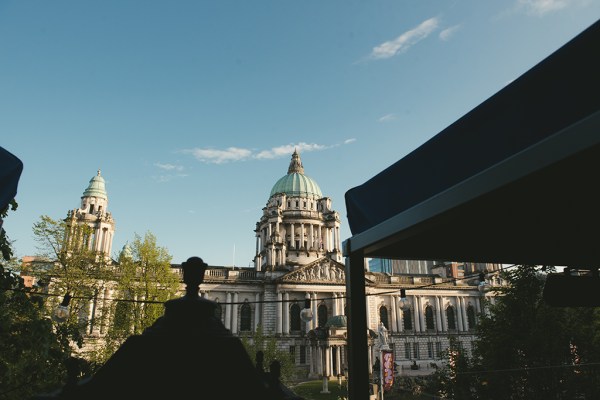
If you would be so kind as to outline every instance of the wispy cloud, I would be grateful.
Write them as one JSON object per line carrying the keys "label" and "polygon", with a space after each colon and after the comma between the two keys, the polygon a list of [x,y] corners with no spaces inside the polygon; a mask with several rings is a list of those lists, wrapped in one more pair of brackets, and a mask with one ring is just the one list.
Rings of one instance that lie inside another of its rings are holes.
{"label": "wispy cloud", "polygon": [[376,59],[386,59],[408,50],[412,46],[430,35],[434,31],[437,29],[439,22],[438,18],[434,17],[424,21],[416,27],[403,33],[395,39],[385,42],[373,48],[369,58]]}
{"label": "wispy cloud", "polygon": [[378,122],[388,122],[396,119],[396,115],[393,113],[389,113],[391,114],[387,114],[379,118],[378,117]]}
{"label": "wispy cloud", "polygon": [[455,25],[453,26],[445,29],[440,32],[439,37],[442,41],[447,41],[459,30],[461,26],[459,25]]}
{"label": "wispy cloud", "polygon": [[207,148],[196,148],[182,151],[185,153],[190,153],[200,162],[220,164],[235,161],[245,160],[252,155],[252,151],[248,149],[234,147],[230,147],[223,150]]}
{"label": "wispy cloud", "polygon": [[154,166],[165,172],[158,175],[153,176],[154,181],[161,183],[172,181],[173,179],[180,178],[184,178],[189,175],[183,172],[185,168],[183,166],[174,164],[155,162]]}
{"label": "wispy cloud", "polygon": [[222,164],[230,162],[244,161],[254,159],[260,160],[265,159],[272,159],[290,156],[294,150],[303,153],[314,151],[321,151],[333,147],[327,145],[312,143],[299,142],[273,147],[269,149],[257,150],[235,147],[230,147],[225,150],[209,148],[195,148],[182,150],[183,153],[190,154],[199,161],[209,164]]}
{"label": "wispy cloud", "polygon": [[348,138],[350,139],[346,139],[344,142],[344,144],[348,144],[352,143],[356,141],[356,138]]}
{"label": "wispy cloud", "polygon": [[253,158],[262,159],[270,159],[277,158],[290,155],[294,150],[298,150],[300,152],[306,152],[324,150],[328,146],[311,143],[307,143],[301,142],[297,144],[292,144],[284,145],[272,148],[268,150],[263,150],[257,153]]}
{"label": "wispy cloud", "polygon": [[549,13],[557,11],[573,5],[579,5],[584,6],[590,3],[588,0],[517,0],[515,8],[519,11],[524,11],[526,14],[541,17]]}
{"label": "wispy cloud", "polygon": [[180,165],[177,165],[160,163],[156,162],[158,163],[153,164],[157,167],[163,170],[170,171],[183,171],[184,169],[184,167]]}

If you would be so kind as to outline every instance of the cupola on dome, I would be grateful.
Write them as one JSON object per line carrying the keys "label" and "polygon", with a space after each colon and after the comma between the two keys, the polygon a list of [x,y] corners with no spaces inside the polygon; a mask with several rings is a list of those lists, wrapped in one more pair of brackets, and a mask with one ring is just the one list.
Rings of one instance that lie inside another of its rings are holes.
{"label": "cupola on dome", "polygon": [[270,194],[271,197],[277,194],[285,194],[291,197],[304,197],[316,199],[319,199],[323,197],[321,190],[317,183],[312,179],[304,174],[304,171],[300,157],[295,149],[287,174],[278,180],[273,187]]}
{"label": "cupola on dome", "polygon": [[89,182],[87,189],[83,192],[83,197],[96,197],[101,198],[107,200],[107,193],[105,187],[105,180],[101,176],[100,170],[98,170],[97,175],[92,178]]}

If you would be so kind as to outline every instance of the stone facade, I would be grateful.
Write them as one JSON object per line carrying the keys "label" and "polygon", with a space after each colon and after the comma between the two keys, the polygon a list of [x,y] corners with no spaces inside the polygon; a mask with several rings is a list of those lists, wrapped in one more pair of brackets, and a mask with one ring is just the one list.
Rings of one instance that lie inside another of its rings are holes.
{"label": "stone facade", "polygon": [[[339,214],[333,209],[331,199],[323,196],[316,182],[306,176],[298,153],[294,151],[287,174],[275,184],[255,228],[256,250],[253,269],[209,266],[200,289],[200,296],[218,303],[218,314],[225,327],[238,337],[251,337],[260,327],[264,335],[276,339],[279,348],[293,353],[300,379],[342,375],[347,370],[346,327],[343,323],[346,304],[345,266],[342,259]],[[488,301],[493,301],[493,292],[480,290],[478,276],[464,275],[460,279],[447,272],[457,270],[435,262],[395,262],[388,273],[371,271],[366,263],[367,327],[370,333],[370,365],[380,353],[376,330],[382,321],[388,332],[388,342],[400,371],[414,371],[415,364],[422,372],[441,362],[442,352],[447,350],[451,336],[468,352],[475,338],[474,328]],[[487,283],[500,284],[495,275],[499,265],[478,265],[478,269],[487,269]],[[306,299],[310,299],[312,319],[305,323],[300,316]],[[400,289],[404,290],[411,307],[407,310],[400,310]],[[99,320],[100,316],[94,314],[91,306],[89,320]],[[101,331],[90,329],[94,337],[101,337]],[[71,219],[83,212],[76,210],[68,215]],[[181,273],[179,265],[173,265],[173,272]],[[110,243],[102,243],[103,249],[110,248]],[[114,230],[113,221],[110,232],[111,241]],[[92,211],[86,202],[88,214]]]}

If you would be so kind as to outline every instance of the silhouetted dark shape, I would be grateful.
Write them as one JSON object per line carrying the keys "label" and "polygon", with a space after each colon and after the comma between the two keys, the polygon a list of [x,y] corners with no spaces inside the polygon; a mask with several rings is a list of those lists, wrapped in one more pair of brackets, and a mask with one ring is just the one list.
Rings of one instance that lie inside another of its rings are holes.
{"label": "silhouetted dark shape", "polygon": [[257,351],[255,356],[256,358],[256,369],[258,373],[262,376],[264,376],[265,371],[264,370],[264,364],[263,366],[264,359],[264,355],[263,351],[259,351],[261,350]]}
{"label": "silhouetted dark shape", "polygon": [[182,264],[184,281],[187,285],[185,297],[165,302],[165,314],[140,335],[131,336],[95,375],[86,381],[65,387],[55,395],[34,397],[34,399],[187,399],[280,399],[267,392],[264,380],[257,371],[240,340],[232,335],[215,316],[216,303],[198,296],[198,289],[203,280],[207,265],[199,257],[192,257]]}
{"label": "silhouetted dark shape", "polygon": [[298,396],[294,393],[288,388],[282,384],[280,380],[281,372],[281,363],[277,360],[273,360],[269,365],[269,371],[266,375],[266,381],[268,393],[270,398],[277,399],[299,400],[303,400],[303,397]]}

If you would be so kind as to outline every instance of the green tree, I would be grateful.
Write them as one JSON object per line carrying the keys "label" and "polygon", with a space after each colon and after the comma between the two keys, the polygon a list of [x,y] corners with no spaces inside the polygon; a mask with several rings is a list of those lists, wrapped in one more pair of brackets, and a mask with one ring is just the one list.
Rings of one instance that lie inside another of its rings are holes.
{"label": "green tree", "polygon": [[54,220],[47,216],[42,216],[33,226],[34,237],[38,245],[37,258],[46,262],[32,264],[24,267],[26,273],[35,276],[42,281],[48,283],[49,296],[46,306],[52,312],[63,299],[64,295],[69,295],[71,299],[68,305],[69,314],[65,321],[55,321],[55,330],[63,342],[71,342],[81,348],[90,322],[87,318],[90,302],[97,303],[97,299],[103,292],[106,285],[114,278],[113,270],[109,267],[107,255],[101,254],[91,249],[89,241],[93,234],[92,228],[86,225],[69,225],[66,220]]}
{"label": "green tree", "polygon": [[275,360],[279,361],[281,365],[281,373],[280,380],[285,383],[289,381],[294,375],[294,361],[290,353],[281,349],[277,345],[275,338],[266,336],[263,331],[262,327],[259,323],[255,333],[249,337],[242,337],[241,341],[253,362],[256,365],[256,355],[258,351],[262,351],[264,356],[263,367],[264,365],[265,372],[268,372],[270,363]]}
{"label": "green tree", "polygon": [[442,354],[442,358],[446,361],[444,365],[435,372],[431,378],[426,381],[426,391],[429,393],[435,393],[443,398],[456,399],[471,399],[475,398],[473,391],[476,381],[476,375],[472,375],[472,362],[468,355],[456,338],[451,336],[449,339],[449,348]]}
{"label": "green tree", "polygon": [[[35,294],[38,288],[27,288],[20,277],[14,272],[18,267],[15,260],[11,258],[13,253],[11,246],[3,232],[0,242],[2,249],[2,257],[0,261],[0,398],[10,400],[27,398],[33,395],[49,391],[63,384],[66,377],[64,365],[70,354],[70,349],[61,342],[53,330],[52,323],[44,314],[40,295]],[[8,210],[3,210],[0,218],[5,218]],[[14,200],[12,210],[17,209]]]}
{"label": "green tree", "polygon": [[5,231],[2,227],[2,222],[7,216],[9,211],[15,211],[18,207],[18,203],[13,199],[4,209],[0,210],[0,251],[3,259],[8,261],[12,258],[13,254],[9,239]]}
{"label": "green tree", "polygon": [[598,332],[600,321],[598,309],[588,308],[551,307],[545,303],[542,296],[546,273],[533,266],[521,266],[504,273],[509,284],[501,292],[494,305],[490,307],[490,313],[481,316],[477,329],[478,338],[475,348],[472,367],[467,365],[455,371],[458,376],[470,377],[470,388],[472,392],[467,398],[500,399],[551,399],[600,398],[600,380],[598,380],[600,347]]}
{"label": "green tree", "polygon": [[130,335],[140,334],[164,314],[164,307],[163,303],[175,297],[180,287],[180,277],[171,270],[171,257],[166,249],[157,245],[156,237],[148,231],[143,238],[136,234],[131,246],[126,246],[126,251],[122,252],[120,256],[114,282],[114,296],[119,300],[113,304],[111,313],[113,317],[109,324],[105,338],[105,345],[94,355],[96,362],[102,363],[111,356]]}

